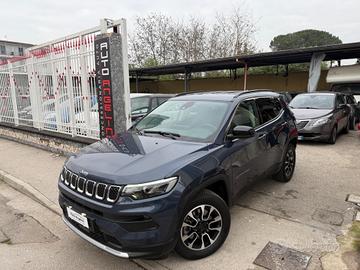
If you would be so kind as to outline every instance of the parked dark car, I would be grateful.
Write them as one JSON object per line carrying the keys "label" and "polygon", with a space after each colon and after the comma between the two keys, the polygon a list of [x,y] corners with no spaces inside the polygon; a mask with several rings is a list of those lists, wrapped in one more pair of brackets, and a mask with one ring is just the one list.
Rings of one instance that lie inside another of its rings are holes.
{"label": "parked dark car", "polygon": [[343,94],[331,92],[317,92],[315,93],[311,93],[299,94],[290,102],[289,106],[295,116],[299,136],[298,137],[299,140],[315,140],[326,141],[332,144],[335,144],[338,134],[342,131],[346,133],[349,131],[350,123],[350,108],[345,103],[345,99]]}
{"label": "parked dark car", "polygon": [[149,112],[157,107],[170,98],[174,96],[173,94],[161,94],[139,93],[132,93],[130,94],[131,98],[131,117],[132,121],[134,121],[138,120]]}
{"label": "parked dark car", "polygon": [[350,110],[350,120],[349,118],[350,124],[350,129],[354,130],[356,129],[356,125],[360,120],[360,104],[357,103],[353,95],[351,94],[344,94],[345,104],[349,106]]}
{"label": "parked dark car", "polygon": [[166,256],[175,248],[180,255],[189,259],[197,259],[205,257],[216,251],[226,239],[230,228],[230,218],[229,209],[238,194],[256,179],[272,176],[279,181],[286,182],[291,179],[295,168],[297,133],[293,115],[277,94],[269,91],[244,91],[240,92],[211,92],[180,95],[169,100],[144,117],[127,132],[92,144],[67,160],[59,178],[59,203],[64,212],[63,220],[75,233],[100,248],[117,256],[126,258],[135,257],[156,258]]}
{"label": "parked dark car", "polygon": [[279,95],[280,93],[280,98],[282,98],[285,103],[288,104],[290,103],[292,99],[292,95],[288,92],[280,92]]}

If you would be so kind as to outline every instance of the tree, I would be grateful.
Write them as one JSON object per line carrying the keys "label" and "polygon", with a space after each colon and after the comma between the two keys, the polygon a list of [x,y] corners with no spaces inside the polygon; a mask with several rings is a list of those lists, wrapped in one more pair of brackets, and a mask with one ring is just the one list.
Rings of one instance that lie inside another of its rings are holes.
{"label": "tree", "polygon": [[196,61],[212,58],[232,56],[250,52],[255,50],[255,43],[253,37],[255,31],[255,27],[249,17],[235,8],[232,14],[226,16],[222,14],[217,14],[214,24],[206,24],[202,19],[194,17],[189,18],[186,23],[174,20],[172,17],[157,13],[153,13],[144,17],[136,17],[135,31],[129,37],[129,54],[130,62],[136,66],[140,67],[162,65],[174,63]]}
{"label": "tree", "polygon": [[273,39],[270,43],[270,47],[273,51],[277,51],[291,49],[304,48],[308,47],[330,45],[336,44],[340,44],[343,42],[339,38],[329,33],[330,32],[309,29],[308,30],[304,30],[296,32],[283,35],[279,35],[273,38]]}

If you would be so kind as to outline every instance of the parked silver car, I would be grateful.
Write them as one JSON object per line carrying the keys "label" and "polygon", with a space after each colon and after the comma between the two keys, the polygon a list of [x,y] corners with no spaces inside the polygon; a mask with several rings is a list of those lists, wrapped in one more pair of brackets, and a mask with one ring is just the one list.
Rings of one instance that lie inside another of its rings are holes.
{"label": "parked silver car", "polygon": [[315,140],[326,141],[332,144],[335,144],[338,134],[342,131],[346,134],[349,130],[350,108],[346,105],[343,94],[331,92],[317,92],[315,93],[311,93],[299,94],[290,102],[289,106],[295,117],[299,136],[298,135],[298,140]]}

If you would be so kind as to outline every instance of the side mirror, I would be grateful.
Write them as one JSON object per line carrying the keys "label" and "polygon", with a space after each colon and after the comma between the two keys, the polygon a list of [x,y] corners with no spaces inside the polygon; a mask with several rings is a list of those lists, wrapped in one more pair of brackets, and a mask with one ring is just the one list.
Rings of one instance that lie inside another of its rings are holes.
{"label": "side mirror", "polygon": [[345,105],[347,104],[338,104],[338,109],[342,109],[347,106]]}
{"label": "side mirror", "polygon": [[232,137],[235,138],[246,138],[253,137],[255,135],[255,131],[254,128],[247,126],[238,125],[237,127],[236,125],[232,131]]}

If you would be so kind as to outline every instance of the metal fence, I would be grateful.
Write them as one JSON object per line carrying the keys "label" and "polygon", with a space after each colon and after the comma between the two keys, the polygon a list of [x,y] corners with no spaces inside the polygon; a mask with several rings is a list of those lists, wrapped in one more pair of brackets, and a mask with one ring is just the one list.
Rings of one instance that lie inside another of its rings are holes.
{"label": "metal fence", "polygon": [[95,68],[94,45],[95,36],[101,33],[112,32],[115,26],[120,33],[124,33],[122,37],[123,44],[127,44],[126,35],[126,21],[122,19],[117,21],[102,20],[99,26],[54,41],[30,48],[26,51],[25,56],[21,58],[8,60],[0,62],[0,122],[10,123],[19,126],[30,126],[42,130],[48,130],[78,136],[94,138],[99,138],[99,120],[95,81]]}

